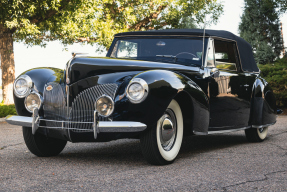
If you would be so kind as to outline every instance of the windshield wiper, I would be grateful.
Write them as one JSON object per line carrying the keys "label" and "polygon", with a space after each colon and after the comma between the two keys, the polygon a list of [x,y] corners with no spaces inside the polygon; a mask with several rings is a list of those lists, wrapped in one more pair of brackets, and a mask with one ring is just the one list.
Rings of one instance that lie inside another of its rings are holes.
{"label": "windshield wiper", "polygon": [[176,63],[181,64],[187,66],[193,66],[197,67],[199,66],[193,63],[186,63],[180,62],[176,56],[172,55],[156,55],[156,57],[169,58],[174,59],[173,63],[174,61],[175,65]]}
{"label": "windshield wiper", "polygon": [[156,55],[156,57],[170,58],[175,60],[172,62],[176,63],[177,59],[177,57],[172,55]]}

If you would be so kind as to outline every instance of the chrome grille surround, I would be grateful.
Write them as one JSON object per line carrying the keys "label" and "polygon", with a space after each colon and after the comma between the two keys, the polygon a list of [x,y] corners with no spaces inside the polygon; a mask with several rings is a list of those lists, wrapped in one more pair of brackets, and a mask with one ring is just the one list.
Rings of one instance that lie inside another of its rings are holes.
{"label": "chrome grille surround", "polygon": [[[69,129],[75,132],[93,132],[93,128],[94,112],[95,108],[94,105],[97,99],[104,94],[110,96],[113,100],[118,87],[117,84],[107,84],[97,85],[93,87],[87,89],[78,94],[73,101],[68,113],[65,94],[64,95],[65,89],[61,85],[57,83],[52,82],[45,85],[43,106],[44,112],[44,119],[47,119],[46,126],[52,128],[60,128]],[[99,121],[113,121],[109,118],[99,117]],[[54,86],[52,90],[48,91],[45,88],[50,85]]]}

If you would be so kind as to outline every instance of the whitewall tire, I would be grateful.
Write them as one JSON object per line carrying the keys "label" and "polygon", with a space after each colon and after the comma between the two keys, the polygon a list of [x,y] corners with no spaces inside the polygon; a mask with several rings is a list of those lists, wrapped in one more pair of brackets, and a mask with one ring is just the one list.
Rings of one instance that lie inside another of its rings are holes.
{"label": "whitewall tire", "polygon": [[268,131],[268,127],[263,127],[265,128],[252,128],[245,130],[245,134],[248,141],[253,142],[261,142],[265,140],[267,136]]}
{"label": "whitewall tire", "polygon": [[180,107],[176,100],[172,100],[162,117],[160,118],[155,126],[151,128],[145,133],[141,137],[141,148],[144,156],[147,161],[152,164],[161,165],[169,164],[173,162],[176,158],[180,150],[182,142],[183,136],[183,121],[182,112]]}

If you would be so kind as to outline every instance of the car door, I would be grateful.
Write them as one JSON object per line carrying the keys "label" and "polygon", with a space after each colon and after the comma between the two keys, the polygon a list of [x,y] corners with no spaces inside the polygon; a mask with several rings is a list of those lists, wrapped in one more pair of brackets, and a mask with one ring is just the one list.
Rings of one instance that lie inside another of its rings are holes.
{"label": "car door", "polygon": [[250,113],[250,95],[249,90],[253,86],[247,83],[246,75],[241,72],[240,60],[237,48],[236,42],[223,39],[210,39],[206,65],[207,70],[209,74],[209,83],[208,94],[210,101],[210,118],[209,131],[215,131],[224,130],[247,127]]}

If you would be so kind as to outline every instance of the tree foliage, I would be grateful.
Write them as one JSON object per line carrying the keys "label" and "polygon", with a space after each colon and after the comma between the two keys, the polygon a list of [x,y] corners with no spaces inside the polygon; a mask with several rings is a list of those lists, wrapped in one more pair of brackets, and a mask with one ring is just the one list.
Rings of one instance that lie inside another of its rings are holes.
{"label": "tree foliage", "polygon": [[276,2],[277,2],[279,7],[282,12],[285,12],[287,9],[287,1],[285,0],[276,0]]}
{"label": "tree foliage", "polygon": [[97,43],[102,46],[108,48],[115,34],[120,32],[168,28],[179,28],[192,25],[187,25],[189,21],[182,18],[187,18],[196,23],[202,22],[205,15],[209,15],[215,23],[222,11],[222,5],[215,0],[33,0],[0,0],[0,49],[2,76],[2,84],[5,104],[12,103],[12,95],[13,83],[15,76],[13,46],[13,41],[21,41],[29,45],[40,45],[44,46],[47,41],[58,40],[64,44],[71,44],[77,42]]}
{"label": "tree foliage", "polygon": [[276,98],[276,102],[277,106],[283,107],[287,107],[287,87],[286,83],[287,79],[287,59],[285,58],[281,58],[283,59],[276,60],[273,64],[259,65],[259,67],[261,71],[261,75],[265,78],[272,88]]}
{"label": "tree foliage", "polygon": [[253,48],[256,62],[262,64],[273,62],[277,58],[278,58],[283,48],[283,43],[280,30],[280,25],[279,16],[280,14],[278,1],[274,0],[245,0],[244,12],[241,18],[242,20],[239,26],[240,36],[250,43]]}
{"label": "tree foliage", "polygon": [[43,0],[30,1],[26,0],[1,0],[0,7],[0,23],[5,24],[6,27],[13,31],[13,36],[16,41],[23,41],[29,45],[33,45],[37,44],[44,45],[46,41],[59,40],[65,44],[87,41],[91,43],[97,42],[105,47],[109,46],[114,34],[119,32],[141,30],[168,28],[179,28],[184,21],[182,18],[191,17],[195,23],[203,22],[204,16],[208,14],[212,17],[213,21],[217,20],[222,11],[222,5],[215,0],[117,0]]}

